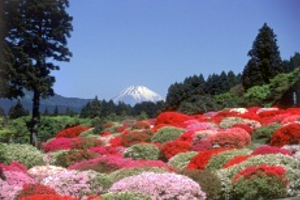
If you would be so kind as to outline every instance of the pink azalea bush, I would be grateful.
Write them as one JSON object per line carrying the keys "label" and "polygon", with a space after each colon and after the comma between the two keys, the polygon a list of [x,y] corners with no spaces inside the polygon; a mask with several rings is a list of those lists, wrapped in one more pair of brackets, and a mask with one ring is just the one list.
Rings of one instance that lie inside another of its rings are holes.
{"label": "pink azalea bush", "polygon": [[108,180],[105,176],[98,173],[94,171],[85,171],[81,172],[79,171],[72,170],[49,176],[41,181],[41,184],[45,185],[55,190],[59,194],[73,197],[82,198],[87,195],[92,194],[100,194],[106,192],[108,184],[107,185]]}
{"label": "pink azalea bush", "polygon": [[200,186],[195,182],[191,179],[185,176],[180,175],[173,173],[163,173],[143,172],[142,174],[125,178],[113,184],[109,191],[110,192],[122,192],[126,191],[133,192],[140,192],[146,194],[151,195],[152,199],[158,199],[165,200],[169,199],[180,200],[202,200],[206,199],[206,194],[202,191]]}
{"label": "pink azalea bush", "polygon": [[55,166],[49,165],[45,165],[47,166],[35,166],[28,170],[28,174],[35,179],[35,181],[39,183],[40,182],[45,178],[49,176],[61,173],[66,171],[68,170],[62,167]]}

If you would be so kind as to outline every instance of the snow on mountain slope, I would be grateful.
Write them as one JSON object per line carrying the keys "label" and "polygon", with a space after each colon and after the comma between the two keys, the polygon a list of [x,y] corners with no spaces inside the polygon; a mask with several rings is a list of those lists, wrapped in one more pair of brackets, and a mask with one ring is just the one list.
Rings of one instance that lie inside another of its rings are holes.
{"label": "snow on mountain slope", "polygon": [[119,103],[117,102],[123,102],[127,104],[134,105],[134,104],[146,101],[156,102],[157,101],[164,100],[164,98],[158,94],[151,90],[146,87],[142,86],[130,86],[123,90],[119,95],[114,98],[113,97],[113,102],[117,104]]}

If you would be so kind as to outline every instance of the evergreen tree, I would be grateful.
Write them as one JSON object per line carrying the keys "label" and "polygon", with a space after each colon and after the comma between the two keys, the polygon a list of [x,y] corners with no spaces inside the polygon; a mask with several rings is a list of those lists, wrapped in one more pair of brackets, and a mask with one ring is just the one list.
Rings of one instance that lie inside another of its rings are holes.
{"label": "evergreen tree", "polygon": [[28,125],[31,133],[31,143],[38,147],[38,127],[40,116],[40,99],[45,98],[54,94],[52,87],[55,81],[55,77],[51,76],[51,70],[59,70],[59,66],[50,61],[70,61],[71,53],[67,47],[67,40],[72,30],[72,17],[65,11],[69,4],[69,0],[49,0],[45,1],[35,0],[1,0],[0,5],[1,9],[5,28],[5,35],[0,38],[2,43],[6,43],[15,58],[8,64],[13,67],[13,72],[9,71],[7,77],[10,85],[15,86],[14,89],[18,91],[19,88],[24,88],[33,92],[33,101],[32,117],[31,121]]}
{"label": "evergreen tree", "polygon": [[60,114],[59,111],[58,106],[56,104],[53,114],[53,116],[58,116]]}
{"label": "evergreen tree", "polygon": [[18,98],[18,100],[15,106],[12,106],[9,110],[8,114],[10,119],[16,119],[16,118],[29,115],[29,113],[23,106],[20,100]]}
{"label": "evergreen tree", "polygon": [[270,79],[276,75],[280,73],[285,72],[280,55],[279,48],[277,45],[277,41],[276,36],[271,28],[265,23],[261,29],[260,29],[258,34],[253,43],[252,48],[248,53],[248,56],[250,56],[250,59],[243,71],[242,78],[242,83],[245,89],[258,85],[264,84],[268,84]]}
{"label": "evergreen tree", "polygon": [[49,116],[49,112],[48,107],[46,107],[43,114],[45,116]]}
{"label": "evergreen tree", "polygon": [[294,70],[296,68],[300,68],[300,54],[299,52],[295,52],[294,56],[290,57],[290,59],[288,60],[283,61],[283,63],[286,69],[286,72],[290,72]]}
{"label": "evergreen tree", "polygon": [[102,103],[99,101],[97,96],[96,95],[95,99],[90,102],[87,103],[82,109],[80,113],[80,117],[85,118],[92,118],[99,117],[101,116],[102,108]]}
{"label": "evergreen tree", "polygon": [[72,109],[68,107],[67,106],[65,113],[65,115],[72,117],[74,116],[74,112],[73,109]]}

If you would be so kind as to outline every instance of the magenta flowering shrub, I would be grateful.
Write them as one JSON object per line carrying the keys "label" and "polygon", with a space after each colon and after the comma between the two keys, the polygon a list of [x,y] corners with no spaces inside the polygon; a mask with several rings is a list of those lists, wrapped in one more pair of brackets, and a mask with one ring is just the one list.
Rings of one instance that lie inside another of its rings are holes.
{"label": "magenta flowering shrub", "polygon": [[110,173],[116,170],[120,169],[134,161],[132,159],[128,158],[123,158],[119,156],[109,155],[103,155],[105,156],[98,157],[93,159],[82,161],[68,167],[69,170],[78,170],[83,171],[91,169],[92,170],[103,173]]}
{"label": "magenta flowering shrub", "polygon": [[163,173],[143,172],[142,174],[125,178],[113,184],[109,191],[110,192],[122,192],[126,191],[133,192],[140,192],[146,194],[151,195],[152,199],[169,200],[167,199],[180,200],[202,200],[206,199],[206,195],[201,189],[198,183],[195,182],[191,179],[185,176],[180,175],[173,173]]}
{"label": "magenta flowering shrub", "polygon": [[1,167],[3,171],[18,171],[20,172],[27,173],[27,169],[26,166],[25,166],[22,164],[18,162],[14,161],[12,161],[9,165],[3,164],[5,163],[0,163],[0,169]]}
{"label": "magenta flowering shrub", "polygon": [[71,138],[58,137],[60,138],[56,138],[50,141],[44,145],[44,148],[43,146],[45,152],[50,152],[60,150],[67,150],[71,149],[74,145],[74,143]]}

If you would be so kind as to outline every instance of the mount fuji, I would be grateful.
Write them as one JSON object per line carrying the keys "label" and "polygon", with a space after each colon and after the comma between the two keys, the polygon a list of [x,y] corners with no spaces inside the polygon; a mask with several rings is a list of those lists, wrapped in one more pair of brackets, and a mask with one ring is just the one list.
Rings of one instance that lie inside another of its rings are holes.
{"label": "mount fuji", "polygon": [[147,101],[155,102],[159,101],[164,100],[164,98],[155,92],[151,90],[144,86],[132,86],[128,87],[119,93],[119,95],[112,99],[115,104],[118,104],[118,102],[123,102],[132,106],[133,106],[137,103],[139,103]]}

